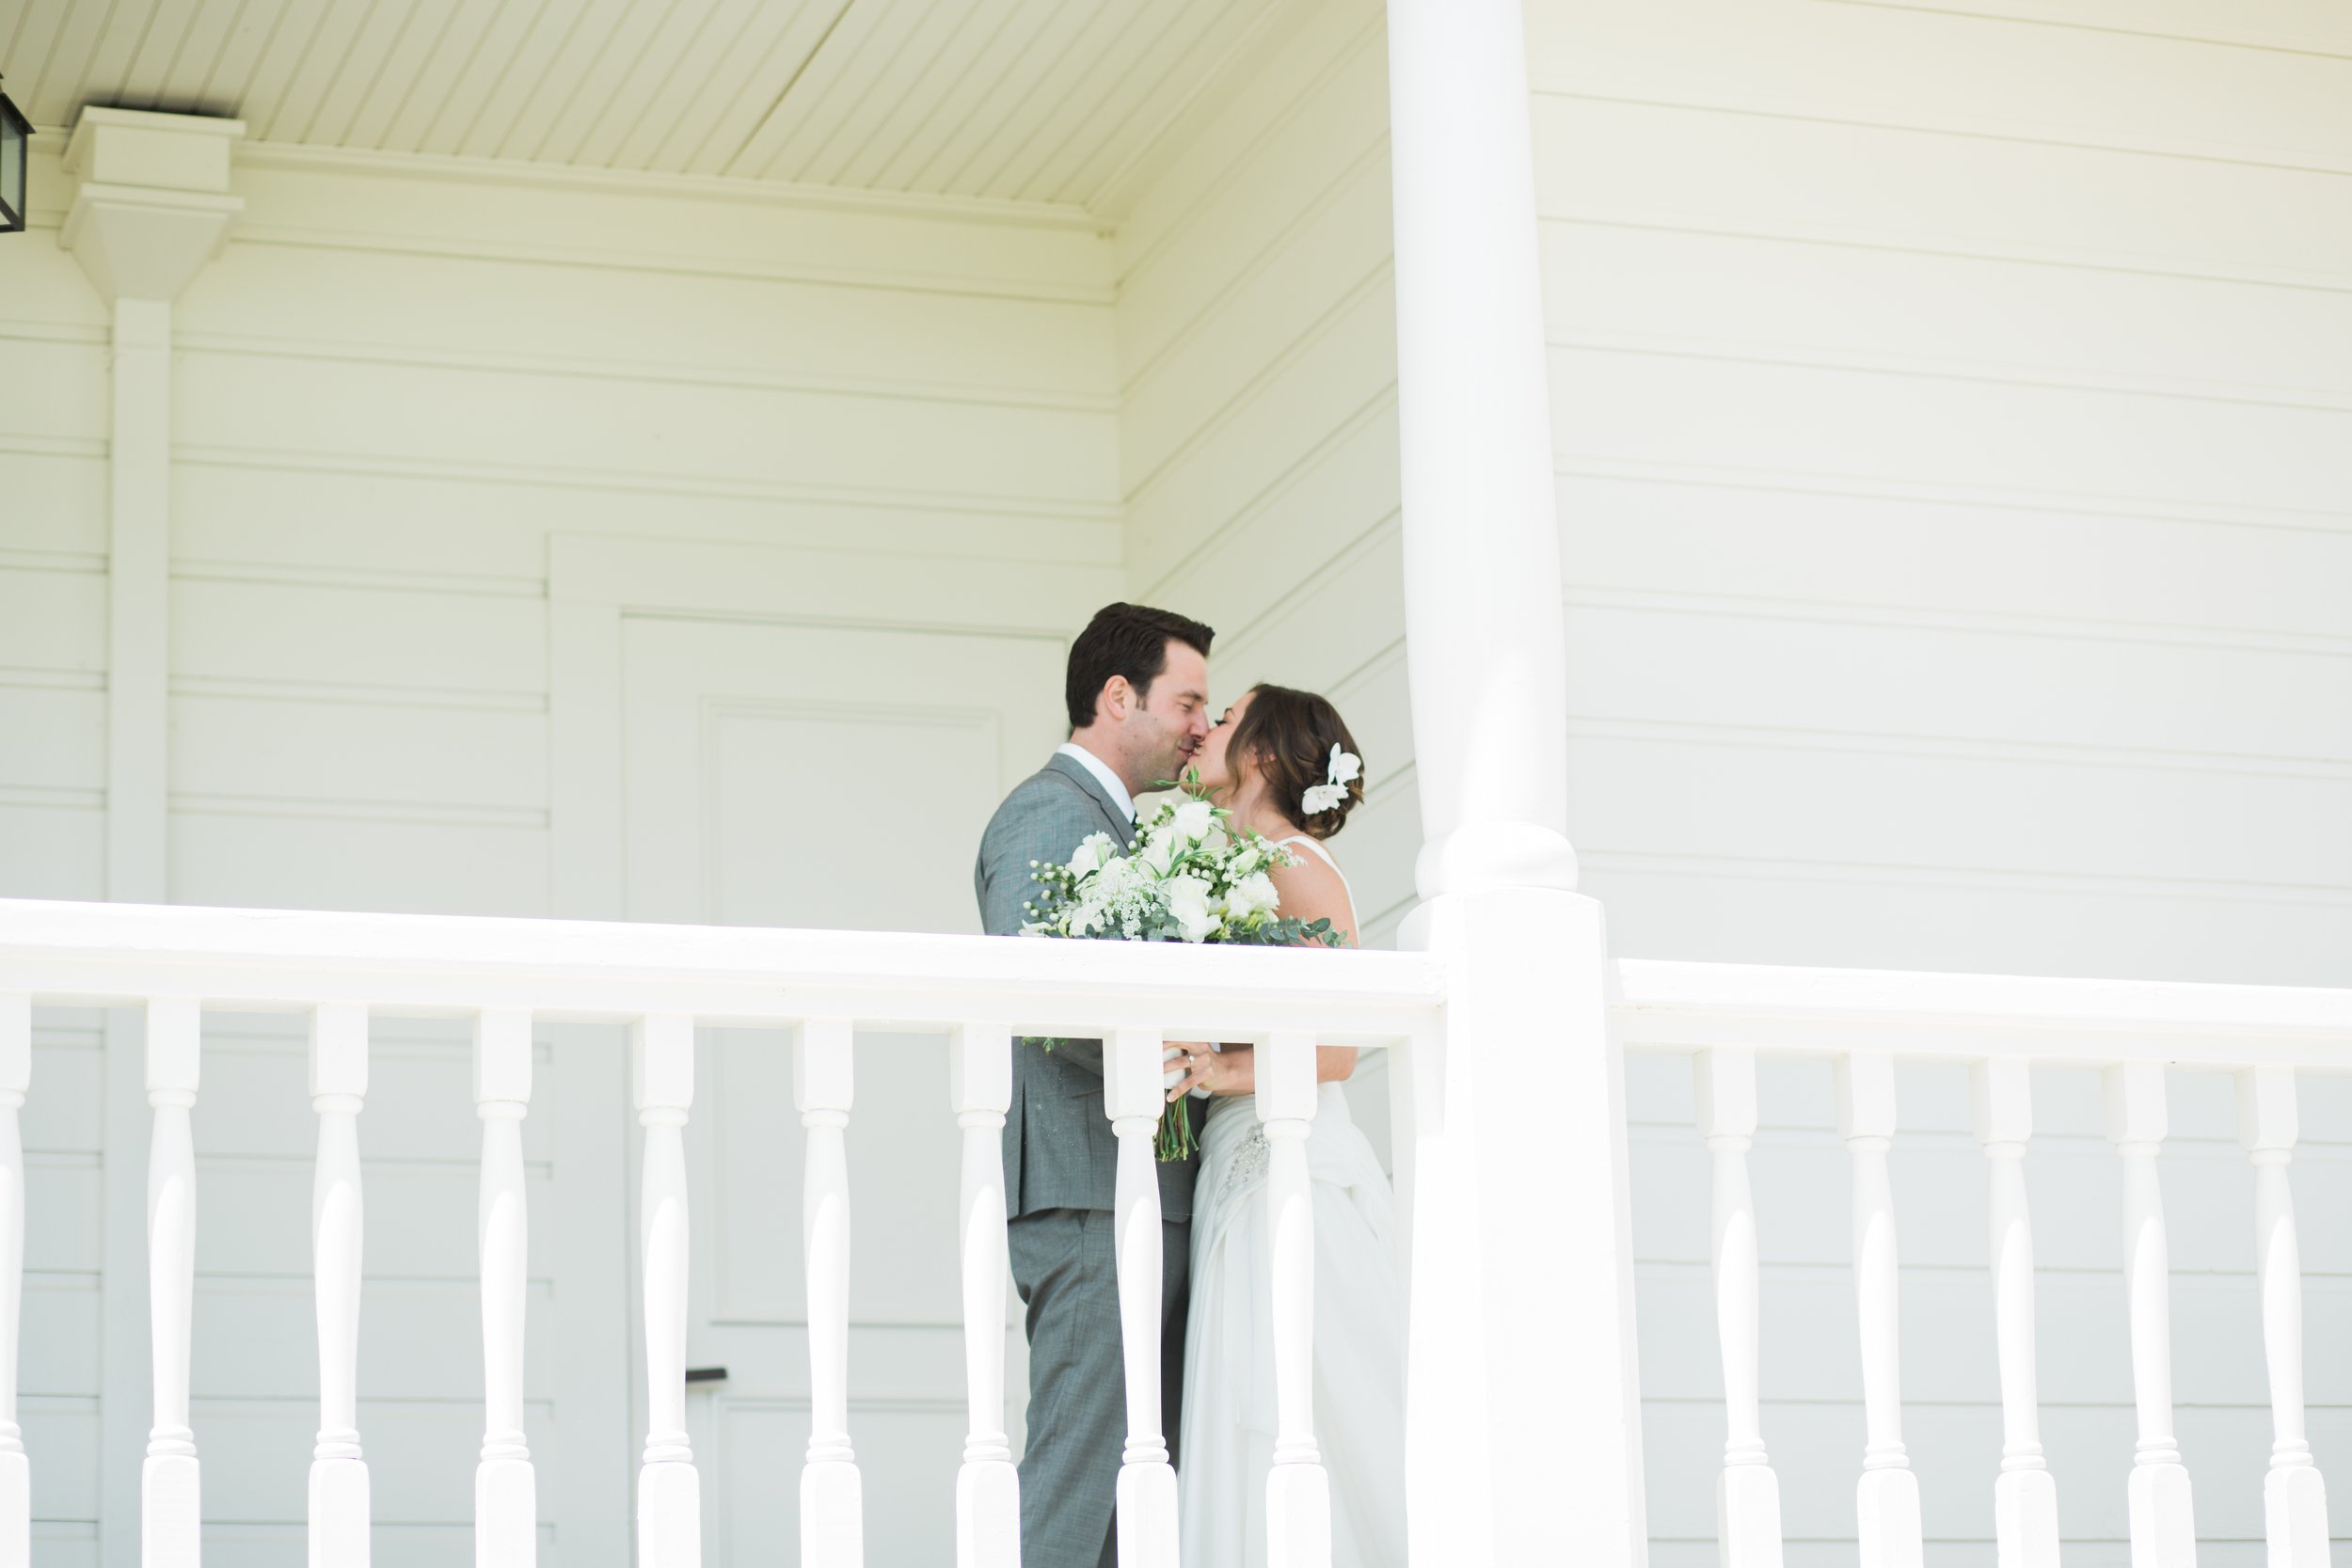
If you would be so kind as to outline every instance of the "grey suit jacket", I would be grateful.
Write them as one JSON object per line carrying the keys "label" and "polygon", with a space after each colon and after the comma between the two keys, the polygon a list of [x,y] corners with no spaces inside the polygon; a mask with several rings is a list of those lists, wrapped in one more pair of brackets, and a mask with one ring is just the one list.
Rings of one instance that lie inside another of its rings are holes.
{"label": "grey suit jacket", "polygon": [[[1101,1041],[1070,1039],[1051,1050],[1015,1042],[1014,1088],[1003,1139],[1009,1212],[1016,1216],[1049,1209],[1111,1210],[1115,1205],[1117,1143],[1104,1111]],[[1066,862],[1089,833],[1106,832],[1123,846],[1134,836],[1134,827],[1083,765],[1058,752],[1004,800],[984,832],[975,869],[975,886],[984,927],[991,935],[1016,936],[1026,918],[1023,904],[1036,895],[1029,862]],[[1197,1159],[1158,1164],[1162,1215],[1168,1220],[1189,1219]]]}

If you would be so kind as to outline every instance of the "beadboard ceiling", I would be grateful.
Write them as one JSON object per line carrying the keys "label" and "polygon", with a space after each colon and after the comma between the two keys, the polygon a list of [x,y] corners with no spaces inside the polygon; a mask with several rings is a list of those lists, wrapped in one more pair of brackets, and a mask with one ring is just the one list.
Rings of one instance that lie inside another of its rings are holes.
{"label": "beadboard ceiling", "polygon": [[65,127],[84,104],[235,115],[258,142],[323,148],[449,155],[1104,209],[1178,119],[1253,51],[1276,0],[0,0],[0,68],[8,91],[39,127]]}

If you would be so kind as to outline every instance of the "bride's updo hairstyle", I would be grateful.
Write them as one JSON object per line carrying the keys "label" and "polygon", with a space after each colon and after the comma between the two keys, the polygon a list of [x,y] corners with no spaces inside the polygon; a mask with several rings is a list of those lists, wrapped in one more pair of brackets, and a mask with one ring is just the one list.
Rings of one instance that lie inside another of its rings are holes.
{"label": "bride's updo hairstyle", "polygon": [[1364,799],[1361,775],[1344,784],[1345,793],[1334,807],[1310,814],[1303,803],[1308,789],[1327,784],[1333,748],[1360,756],[1357,743],[1334,705],[1321,695],[1263,683],[1251,689],[1250,699],[1229,741],[1227,755],[1263,774],[1271,795],[1311,838],[1324,841],[1339,833],[1347,816]]}

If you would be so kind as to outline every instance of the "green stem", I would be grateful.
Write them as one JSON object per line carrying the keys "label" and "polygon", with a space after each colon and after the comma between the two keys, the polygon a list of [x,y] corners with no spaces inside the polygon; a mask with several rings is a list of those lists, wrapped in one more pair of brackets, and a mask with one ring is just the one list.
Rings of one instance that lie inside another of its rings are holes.
{"label": "green stem", "polygon": [[1163,1163],[1181,1161],[1197,1153],[1198,1146],[1193,1134],[1185,1103],[1181,1101],[1168,1105],[1164,1113],[1155,1142],[1156,1158]]}

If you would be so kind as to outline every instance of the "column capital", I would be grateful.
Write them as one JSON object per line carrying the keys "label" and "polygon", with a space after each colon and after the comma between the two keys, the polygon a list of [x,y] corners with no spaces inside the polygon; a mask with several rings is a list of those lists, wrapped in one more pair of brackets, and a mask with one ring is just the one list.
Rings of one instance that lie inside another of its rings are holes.
{"label": "column capital", "polygon": [[83,110],[69,139],[62,164],[80,182],[61,233],[61,245],[74,255],[99,293],[111,305],[125,299],[171,301],[219,249],[244,202],[230,193],[230,150],[246,129],[241,120],[92,107]]}

